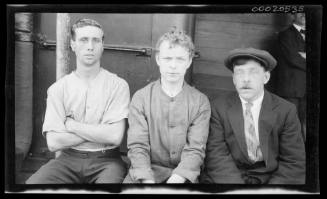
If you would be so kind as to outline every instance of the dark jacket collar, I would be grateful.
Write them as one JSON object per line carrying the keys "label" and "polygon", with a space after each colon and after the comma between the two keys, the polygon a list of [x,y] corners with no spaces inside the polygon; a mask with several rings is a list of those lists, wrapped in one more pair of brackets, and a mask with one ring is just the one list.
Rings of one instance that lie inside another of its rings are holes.
{"label": "dark jacket collar", "polygon": [[300,41],[304,42],[304,40],[300,32],[295,28],[293,24],[292,24],[289,29],[293,32],[294,36],[298,39],[296,40],[302,40]]}

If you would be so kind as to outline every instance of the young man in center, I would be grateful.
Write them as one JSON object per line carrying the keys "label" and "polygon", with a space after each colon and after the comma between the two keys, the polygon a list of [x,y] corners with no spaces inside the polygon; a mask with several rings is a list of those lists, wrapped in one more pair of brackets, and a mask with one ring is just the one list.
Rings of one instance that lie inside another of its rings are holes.
{"label": "young man in center", "polygon": [[131,164],[128,174],[123,183],[192,183],[197,182],[200,171],[205,155],[205,148],[209,129],[210,109],[210,104],[208,98],[203,94],[189,85],[184,81],[184,77],[187,70],[191,65],[194,54],[194,45],[190,37],[183,32],[175,28],[163,35],[158,41],[156,47],[157,51],[156,56],[156,61],[159,67],[161,77],[157,81],[153,82],[136,92],[133,97],[130,105],[128,139],[127,137],[128,154]]}

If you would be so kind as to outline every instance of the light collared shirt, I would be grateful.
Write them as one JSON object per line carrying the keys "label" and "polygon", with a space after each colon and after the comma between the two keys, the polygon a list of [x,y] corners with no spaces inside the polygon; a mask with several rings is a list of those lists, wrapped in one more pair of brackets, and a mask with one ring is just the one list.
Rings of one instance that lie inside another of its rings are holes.
{"label": "light collared shirt", "polygon": [[300,32],[301,29],[305,30],[304,26],[299,26],[301,25],[295,24],[293,22],[293,26]]}
{"label": "light collared shirt", "polygon": [[[75,120],[82,123],[91,124],[110,124],[121,120],[128,117],[128,109],[130,98],[129,86],[125,80],[110,72],[100,67],[100,71],[95,78],[91,80],[90,84],[88,85],[73,72],[65,76],[50,86],[47,92],[47,105],[43,127],[42,134],[49,131],[62,132],[67,132],[65,125],[66,117],[70,116]],[[116,146],[90,142],[88,141],[71,148],[84,151],[96,151],[113,148]]]}
{"label": "light collared shirt", "polygon": [[[255,100],[251,102],[254,105],[251,107],[251,111],[253,118],[255,126],[255,131],[257,139],[258,141],[259,139],[259,130],[258,126],[259,116],[262,104],[262,102],[264,97],[264,93],[263,91],[261,96],[260,96]],[[241,101],[242,103],[243,115],[245,115],[245,112],[246,108],[245,104],[247,103],[249,103],[245,100],[240,96]]]}

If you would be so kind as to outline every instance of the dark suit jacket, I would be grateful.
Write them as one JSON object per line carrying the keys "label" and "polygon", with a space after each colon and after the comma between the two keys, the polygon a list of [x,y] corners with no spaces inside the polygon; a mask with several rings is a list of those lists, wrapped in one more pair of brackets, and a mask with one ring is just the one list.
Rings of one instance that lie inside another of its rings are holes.
{"label": "dark suit jacket", "polygon": [[259,117],[259,139],[265,165],[264,167],[253,169],[246,168],[251,165],[247,152],[244,130],[242,107],[241,100],[236,92],[219,97],[214,100],[211,105],[212,113],[210,123],[210,131],[207,143],[206,155],[204,169],[201,173],[200,183],[224,183],[243,184],[244,182],[243,174],[258,177],[263,183],[276,184],[301,184],[305,183],[305,152],[304,143],[301,134],[301,129],[299,120],[296,113],[295,105],[265,90],[265,92]]}
{"label": "dark suit jacket", "polygon": [[284,31],[281,31],[278,35],[278,40],[279,54],[277,58],[278,60],[278,64],[274,72],[276,73],[276,94],[285,97],[302,97],[305,95],[306,87],[306,60],[299,55],[298,51],[305,52],[305,42],[298,30],[292,25]]}

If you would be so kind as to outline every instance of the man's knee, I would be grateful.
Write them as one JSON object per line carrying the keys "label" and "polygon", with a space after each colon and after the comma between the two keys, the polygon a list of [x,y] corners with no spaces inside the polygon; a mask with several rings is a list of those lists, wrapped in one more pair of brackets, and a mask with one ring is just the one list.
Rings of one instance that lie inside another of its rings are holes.
{"label": "man's knee", "polygon": [[25,184],[42,184],[41,181],[43,180],[40,180],[37,176],[35,172],[33,175],[32,175],[26,180]]}
{"label": "man's knee", "polygon": [[58,160],[53,159],[44,165],[31,176],[28,179],[25,183],[26,184],[55,184],[72,183],[79,180],[74,175],[70,174],[69,170],[68,170],[57,161]]}
{"label": "man's knee", "polygon": [[107,165],[105,169],[100,173],[98,178],[96,181],[96,183],[122,183],[127,173],[127,169],[125,164],[123,163],[114,163]]}
{"label": "man's knee", "polygon": [[29,177],[25,183],[26,184],[56,184],[61,183],[57,181],[59,180],[55,180],[55,179],[52,175],[48,175],[50,174],[42,171],[44,170],[38,170],[38,171]]}
{"label": "man's knee", "polygon": [[126,171],[121,170],[117,172],[108,170],[100,174],[99,178],[97,179],[95,183],[122,183],[125,177],[126,173]]}
{"label": "man's knee", "polygon": [[25,184],[51,184],[48,182],[48,178],[49,172],[47,170],[49,163],[48,163],[44,165],[40,168],[26,180]]}

